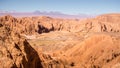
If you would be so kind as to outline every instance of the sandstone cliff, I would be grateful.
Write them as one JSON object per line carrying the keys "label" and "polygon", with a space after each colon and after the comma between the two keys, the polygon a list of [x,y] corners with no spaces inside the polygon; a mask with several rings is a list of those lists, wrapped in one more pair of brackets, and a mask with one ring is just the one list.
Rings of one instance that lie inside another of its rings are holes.
{"label": "sandstone cliff", "polygon": [[[20,36],[20,34],[17,33],[17,32],[15,32],[11,29],[12,27],[11,27],[12,25],[16,25],[11,23],[13,23],[16,21],[14,18],[12,18],[11,17],[8,19],[7,17],[6,20],[9,20],[9,22],[8,23],[12,24],[9,28],[9,25],[6,24],[6,23],[4,23],[4,22],[0,23],[0,68],[40,68],[41,67],[42,68],[42,66],[41,66],[41,60],[39,59],[38,53],[31,46],[24,37]],[[14,22],[10,23],[10,21],[14,21]],[[10,20],[9,19],[10,19]]]}

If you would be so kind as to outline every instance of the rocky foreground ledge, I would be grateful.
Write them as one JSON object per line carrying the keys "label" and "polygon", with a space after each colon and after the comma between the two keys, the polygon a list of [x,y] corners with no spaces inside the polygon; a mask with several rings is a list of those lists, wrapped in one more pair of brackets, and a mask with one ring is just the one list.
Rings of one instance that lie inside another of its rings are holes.
{"label": "rocky foreground ledge", "polygon": [[60,19],[56,19],[49,17],[33,17],[15,18],[9,15],[0,17],[0,68],[119,68],[120,66],[120,14],[105,14],[107,15],[102,15],[95,18],[82,20],[75,19],[77,20]]}
{"label": "rocky foreground ledge", "polygon": [[13,31],[11,31],[10,27],[7,26],[0,23],[1,27],[0,25],[0,68],[40,68],[42,67],[40,59],[37,52],[34,50],[24,37],[21,37],[20,34],[17,33]]}

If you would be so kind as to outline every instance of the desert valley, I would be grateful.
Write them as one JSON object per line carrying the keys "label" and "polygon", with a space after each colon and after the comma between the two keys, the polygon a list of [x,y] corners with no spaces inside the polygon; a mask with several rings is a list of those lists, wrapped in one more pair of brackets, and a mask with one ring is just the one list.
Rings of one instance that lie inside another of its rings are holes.
{"label": "desert valley", "polygon": [[120,14],[118,13],[113,13],[109,14],[105,14],[97,16],[93,18],[80,19],[70,19],[54,18],[46,16],[25,17],[13,17],[12,15],[8,15],[2,16],[0,18],[0,68],[120,68]]}

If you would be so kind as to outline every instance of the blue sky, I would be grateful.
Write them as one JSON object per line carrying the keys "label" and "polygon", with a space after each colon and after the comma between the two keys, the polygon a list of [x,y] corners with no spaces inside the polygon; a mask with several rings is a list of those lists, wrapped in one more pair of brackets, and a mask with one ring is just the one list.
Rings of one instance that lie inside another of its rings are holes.
{"label": "blue sky", "polygon": [[24,12],[32,12],[37,10],[42,11],[50,12],[51,11],[56,12],[54,11],[61,12],[67,14],[77,14],[81,13],[88,14],[96,14],[111,13],[120,13],[120,0],[0,0],[0,10],[7,11],[11,11],[15,10],[13,11]]}

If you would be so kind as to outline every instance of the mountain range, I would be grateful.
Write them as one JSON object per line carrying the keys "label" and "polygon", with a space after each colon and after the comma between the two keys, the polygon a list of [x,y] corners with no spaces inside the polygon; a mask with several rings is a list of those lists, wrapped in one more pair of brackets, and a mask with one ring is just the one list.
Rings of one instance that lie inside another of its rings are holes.
{"label": "mountain range", "polygon": [[9,15],[11,15],[15,17],[26,17],[30,16],[28,17],[33,16],[47,16],[55,18],[59,18],[70,19],[79,19],[88,18],[95,17],[93,15],[83,14],[82,13],[80,14],[75,15],[71,14],[66,14],[59,12],[52,12],[54,11],[48,12],[43,11],[45,12],[38,11],[30,12],[23,12],[9,11],[0,11],[0,16]]}

